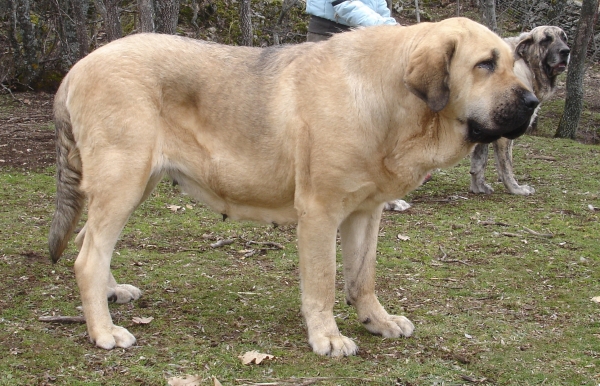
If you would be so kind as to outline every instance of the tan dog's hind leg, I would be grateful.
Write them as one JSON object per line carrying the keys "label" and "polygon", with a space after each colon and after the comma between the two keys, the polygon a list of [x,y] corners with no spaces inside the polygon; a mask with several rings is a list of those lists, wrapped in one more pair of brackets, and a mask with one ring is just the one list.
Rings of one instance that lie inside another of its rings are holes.
{"label": "tan dog's hind leg", "polygon": [[470,192],[475,193],[491,194],[495,191],[490,185],[485,182],[485,170],[487,165],[489,149],[489,144],[477,144],[471,154],[470,172],[471,178]]}
{"label": "tan dog's hind leg", "polygon": [[[121,215],[122,220],[118,225],[115,216],[108,216],[105,221],[95,221],[91,224],[88,220],[87,235],[84,239],[82,248],[75,263],[75,273],[80,293],[89,336],[91,341],[99,347],[110,350],[116,346],[127,348],[135,343],[135,338],[126,329],[113,325],[109,312],[106,291],[109,283],[111,254],[122,226],[127,218],[128,213],[126,216]],[[96,212],[91,205],[89,212],[92,217]],[[96,213],[96,217],[102,217]]]}
{"label": "tan dog's hind leg", "polygon": [[367,330],[374,334],[380,335],[387,338],[392,338],[403,336],[408,337],[413,333],[414,327],[413,323],[405,317],[388,314],[379,302],[375,294],[375,279],[376,249],[381,213],[381,206],[373,211],[357,211],[348,216],[341,225],[340,231],[344,270],[346,299],[348,303],[356,307],[359,320]]}
{"label": "tan dog's hind leg", "polygon": [[[107,288],[107,297],[108,301],[120,304],[127,303],[139,299],[143,292],[138,288],[129,284],[118,284],[111,271]],[[144,202],[152,192],[161,179],[163,174],[156,174],[151,177],[147,185],[140,203]]]}
{"label": "tan dog's hind leg", "polygon": [[514,176],[512,164],[512,150],[514,141],[506,138],[502,138],[494,142],[493,142],[496,166],[498,173],[500,179],[510,193],[518,195],[530,195],[535,193],[535,189],[527,185],[519,185]]}
{"label": "tan dog's hind leg", "polygon": [[[110,272],[110,263],[114,247],[121,231],[130,215],[139,204],[150,181],[149,174],[149,167],[136,158],[138,152],[131,152],[131,157],[125,160],[121,152],[117,161],[106,157],[100,157],[97,148],[93,163],[83,174],[94,176],[94,180],[87,184],[84,176],[84,186],[89,199],[88,210],[88,218],[85,228],[81,249],[74,266],[90,340],[99,347],[110,350],[116,346],[126,348],[132,346],[136,340],[125,328],[114,326],[109,312],[106,294],[108,288],[116,283]],[[118,163],[122,168],[110,168],[114,163]],[[145,149],[137,149],[142,155]]]}
{"label": "tan dog's hind leg", "polygon": [[314,208],[300,216],[298,224],[298,242],[302,300],[302,312],[307,326],[309,342],[314,352],[321,355],[340,356],[346,356],[355,354],[357,350],[356,344],[350,339],[340,334],[333,315],[333,309],[335,297],[336,246],[337,225],[333,219],[320,215],[328,212],[324,209]]}

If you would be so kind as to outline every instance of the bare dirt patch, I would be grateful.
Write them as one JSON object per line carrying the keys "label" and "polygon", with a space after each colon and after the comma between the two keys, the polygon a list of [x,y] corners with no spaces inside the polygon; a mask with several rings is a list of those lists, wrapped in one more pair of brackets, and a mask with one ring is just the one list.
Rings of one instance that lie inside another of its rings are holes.
{"label": "bare dirt patch", "polygon": [[19,93],[17,94],[0,96],[0,167],[9,167],[28,170],[41,170],[55,163],[54,131],[52,121],[52,109],[53,95],[45,93]]}

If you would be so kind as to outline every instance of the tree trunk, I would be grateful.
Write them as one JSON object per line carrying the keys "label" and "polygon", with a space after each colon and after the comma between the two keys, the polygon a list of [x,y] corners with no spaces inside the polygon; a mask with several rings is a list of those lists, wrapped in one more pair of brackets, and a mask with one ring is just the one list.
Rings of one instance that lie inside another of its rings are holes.
{"label": "tree trunk", "polygon": [[199,34],[200,28],[198,24],[197,25],[197,20],[200,7],[199,8],[198,0],[191,0],[192,16],[191,23],[195,29],[196,31],[196,37],[197,39]]}
{"label": "tree trunk", "polygon": [[491,31],[497,32],[497,24],[495,6],[495,0],[480,0],[480,4],[482,9],[482,23],[488,27]]}
{"label": "tree trunk", "polygon": [[156,18],[156,32],[160,33],[169,34],[176,34],[176,31],[179,13],[179,0],[158,0],[155,2]]}
{"label": "tree trunk", "polygon": [[241,0],[240,5],[240,25],[242,41],[241,44],[245,46],[253,46],[253,32],[251,18],[251,0]]}
{"label": "tree trunk", "polygon": [[37,53],[39,50],[39,43],[35,36],[34,27],[31,21],[30,14],[30,5],[29,0],[11,0],[10,40],[14,50],[15,66],[17,71],[21,70],[21,74],[18,77],[20,82],[25,86],[29,86],[34,79],[38,77],[41,69]]}
{"label": "tree trunk", "polygon": [[417,23],[420,23],[420,16],[419,1],[417,0],[415,0],[415,9],[416,19]]}
{"label": "tree trunk", "polygon": [[580,18],[573,44],[567,76],[566,87],[566,95],[564,111],[554,137],[575,139],[583,106],[583,78],[585,71],[585,63],[588,44],[593,33],[595,23],[598,11],[598,0],[583,0],[582,5]]}
{"label": "tree trunk", "polygon": [[87,24],[85,8],[86,9],[84,2],[88,0],[71,0],[71,4],[73,13],[77,40],[78,45],[78,49],[77,60],[81,59],[88,54],[89,50],[89,41],[87,29]]}
{"label": "tree trunk", "polygon": [[[60,67],[66,71],[80,58],[80,43],[79,43],[76,18],[71,0],[55,0],[50,3],[54,5],[56,13],[56,31],[59,35],[60,43],[58,47],[60,54]],[[78,0],[82,7],[82,11],[85,15],[85,9],[82,0]],[[86,24],[84,23],[83,27],[86,41],[87,37]]]}
{"label": "tree trunk", "polygon": [[94,0],[97,9],[104,19],[104,27],[107,35],[107,39],[109,42],[117,39],[122,37],[122,29],[120,21],[119,0]]}
{"label": "tree trunk", "polygon": [[140,23],[140,28],[141,32],[155,32],[155,12],[153,2],[152,0],[137,0],[137,4],[138,8]]}

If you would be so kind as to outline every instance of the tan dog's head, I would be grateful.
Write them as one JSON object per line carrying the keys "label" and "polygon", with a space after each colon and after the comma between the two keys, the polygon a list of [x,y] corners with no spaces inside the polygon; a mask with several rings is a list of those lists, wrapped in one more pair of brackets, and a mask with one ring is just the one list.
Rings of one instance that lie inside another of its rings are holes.
{"label": "tan dog's head", "polygon": [[527,33],[524,33],[519,36],[515,51],[528,65],[533,72],[536,78],[543,77],[554,87],[555,80],[558,75],[565,71],[569,61],[570,49],[567,44],[567,38],[566,34],[561,28],[553,26],[539,26]]}
{"label": "tan dog's head", "polygon": [[484,143],[495,141],[501,137],[515,138],[525,133],[532,115],[539,102],[536,98],[515,75],[513,70],[515,55],[507,43],[484,26],[465,18],[451,18],[435,24],[435,28],[426,28],[414,43],[403,82],[409,90],[427,103],[429,108],[444,117],[457,120],[467,127],[467,140],[471,142]]}

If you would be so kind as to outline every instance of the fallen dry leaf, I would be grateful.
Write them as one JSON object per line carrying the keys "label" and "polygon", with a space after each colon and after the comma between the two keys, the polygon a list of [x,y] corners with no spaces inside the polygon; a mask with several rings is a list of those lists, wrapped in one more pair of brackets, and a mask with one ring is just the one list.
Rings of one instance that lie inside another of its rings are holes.
{"label": "fallen dry leaf", "polygon": [[252,351],[247,352],[243,355],[239,357],[244,365],[247,365],[252,363],[259,364],[265,359],[270,360],[274,359],[274,356],[269,354],[260,353],[254,350]]}
{"label": "fallen dry leaf", "polygon": [[214,386],[222,386],[222,385],[219,380],[215,377],[213,375],[213,380]]}
{"label": "fallen dry leaf", "polygon": [[398,233],[397,238],[402,241],[406,241],[410,240],[410,237],[409,236],[401,235],[403,234],[399,234]]}
{"label": "fallen dry leaf", "polygon": [[596,303],[599,303],[600,305],[600,296],[595,296],[597,297],[593,297],[591,300]]}
{"label": "fallen dry leaf", "polygon": [[155,318],[151,317],[133,317],[132,320],[134,323],[139,324],[148,324]]}
{"label": "fallen dry leaf", "polygon": [[201,382],[202,378],[200,376],[194,375],[188,375],[184,377],[177,377],[169,378],[168,381],[168,385],[173,386],[199,386]]}
{"label": "fallen dry leaf", "polygon": [[170,210],[174,212],[176,212],[183,207],[176,205],[173,204],[165,206]]}

